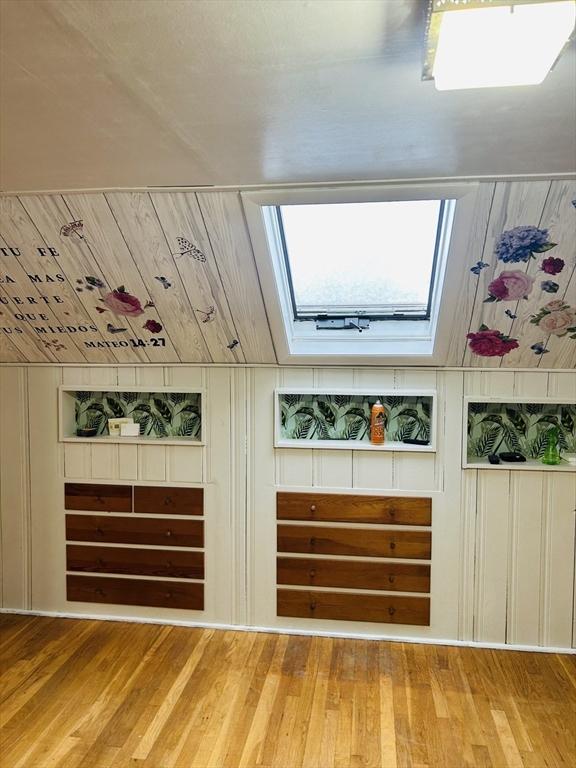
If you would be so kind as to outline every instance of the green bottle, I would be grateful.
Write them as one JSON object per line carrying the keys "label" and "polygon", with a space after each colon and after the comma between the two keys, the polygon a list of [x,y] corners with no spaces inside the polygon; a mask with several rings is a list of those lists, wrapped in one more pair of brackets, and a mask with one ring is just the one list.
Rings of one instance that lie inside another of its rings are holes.
{"label": "green bottle", "polygon": [[547,440],[547,446],[541,460],[543,464],[552,465],[556,465],[560,463],[561,459],[559,445],[559,431],[557,427],[552,427],[546,432]]}

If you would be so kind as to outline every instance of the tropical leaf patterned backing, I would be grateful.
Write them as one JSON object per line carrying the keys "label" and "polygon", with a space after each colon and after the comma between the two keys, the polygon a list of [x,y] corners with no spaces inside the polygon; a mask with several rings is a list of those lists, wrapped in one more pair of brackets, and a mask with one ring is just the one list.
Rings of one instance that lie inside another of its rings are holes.
{"label": "tropical leaf patterned backing", "polygon": [[309,394],[284,394],[279,394],[279,400],[281,419],[281,438],[291,440],[344,440],[370,442],[370,412],[373,405],[379,398],[385,408],[385,420],[386,440],[391,441],[401,441],[407,438],[430,440],[432,396],[380,396]]}
{"label": "tropical leaf patterned backing", "polygon": [[190,440],[201,440],[201,393],[115,392],[95,392],[79,391],[74,393],[75,399],[76,428],[95,427],[98,435],[109,435],[107,422],[109,418],[132,417],[140,426],[140,435],[151,438],[180,437]]}
{"label": "tropical leaf patterned backing", "polygon": [[468,458],[485,457],[492,453],[506,451],[519,451],[528,458],[542,458],[548,442],[547,432],[552,427],[558,427],[560,452],[576,453],[576,405],[569,404],[531,403],[500,403],[470,402],[468,409]]}

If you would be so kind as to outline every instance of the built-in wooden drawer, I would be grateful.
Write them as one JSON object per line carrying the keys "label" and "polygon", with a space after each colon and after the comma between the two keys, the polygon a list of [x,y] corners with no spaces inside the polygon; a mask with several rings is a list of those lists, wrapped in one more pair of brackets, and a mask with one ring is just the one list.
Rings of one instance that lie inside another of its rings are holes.
{"label": "built-in wooden drawer", "polygon": [[430,598],[386,595],[376,595],[283,589],[277,589],[277,612],[278,616],[305,618],[402,624],[430,626]]}
{"label": "built-in wooden drawer", "polygon": [[203,512],[203,488],[197,488],[134,486],[134,513],[154,514],[185,515],[201,516]]}
{"label": "built-in wooden drawer", "polygon": [[204,536],[203,521],[172,519],[104,516],[92,515],[66,515],[66,537],[68,541],[84,541],[108,543],[123,543],[153,545],[161,545],[202,548],[204,544]]}
{"label": "built-in wooden drawer", "polygon": [[71,483],[65,483],[65,510],[119,512],[130,513],[132,509],[132,487],[120,485]]}
{"label": "built-in wooden drawer", "polygon": [[426,526],[431,524],[431,498],[392,497],[333,494],[279,492],[277,496],[277,518],[281,520],[299,520],[393,524]]}
{"label": "built-in wooden drawer", "polygon": [[277,557],[277,583],[284,585],[290,584],[306,586],[354,588],[378,590],[412,592],[430,592],[430,566],[413,564],[368,562],[353,560],[335,560],[316,558],[301,558]]}
{"label": "built-in wooden drawer", "polygon": [[204,585],[199,583],[188,583],[173,581],[160,581],[76,575],[67,575],[67,601],[162,607],[185,609],[204,610]]}
{"label": "built-in wooden drawer", "polygon": [[431,555],[431,535],[430,531],[350,529],[345,528],[295,525],[278,525],[277,548],[279,552],[285,552],[330,555],[346,555],[430,559]]}
{"label": "built-in wooden drawer", "polygon": [[126,574],[181,578],[204,579],[204,554],[200,552],[127,548],[117,547],[86,546],[69,544],[66,549],[68,571]]}

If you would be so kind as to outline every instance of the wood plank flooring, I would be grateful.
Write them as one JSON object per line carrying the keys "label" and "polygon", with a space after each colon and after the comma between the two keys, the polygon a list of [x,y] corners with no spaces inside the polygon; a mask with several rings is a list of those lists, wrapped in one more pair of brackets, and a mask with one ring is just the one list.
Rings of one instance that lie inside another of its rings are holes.
{"label": "wood plank flooring", "polygon": [[576,763],[576,657],[568,656],[356,640],[316,638],[125,623],[7,615],[0,617],[2,674],[0,692],[1,768],[327,768],[573,768]]}

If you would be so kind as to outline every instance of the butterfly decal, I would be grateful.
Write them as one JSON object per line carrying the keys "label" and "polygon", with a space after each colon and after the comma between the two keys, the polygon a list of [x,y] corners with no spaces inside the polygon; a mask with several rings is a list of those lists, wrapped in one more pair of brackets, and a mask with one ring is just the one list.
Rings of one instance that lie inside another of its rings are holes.
{"label": "butterfly decal", "polygon": [[506,309],[508,310],[505,310],[505,315],[509,317],[509,318],[513,320],[517,318],[517,315],[513,313],[512,312],[510,309]]}
{"label": "butterfly decal", "polygon": [[206,262],[206,257],[201,250],[186,238],[184,237],[177,237],[177,241],[179,249],[179,254],[171,254],[176,257],[189,256],[201,262]]}
{"label": "butterfly decal", "polygon": [[165,289],[169,289],[172,285],[172,284],[166,277],[162,276],[155,276],[155,279],[159,281]]}
{"label": "butterfly decal", "polygon": [[538,342],[532,345],[531,345],[530,349],[533,350],[536,355],[542,355],[549,352],[550,351],[546,348],[544,344],[540,342]]}
{"label": "butterfly decal", "polygon": [[475,266],[473,266],[470,270],[471,272],[477,276],[479,276],[481,271],[487,267],[489,266],[489,264],[481,261],[478,261]]}
{"label": "butterfly decal", "polygon": [[236,339],[233,339],[227,346],[227,347],[229,350],[233,350],[236,346],[238,346],[240,342]]}

